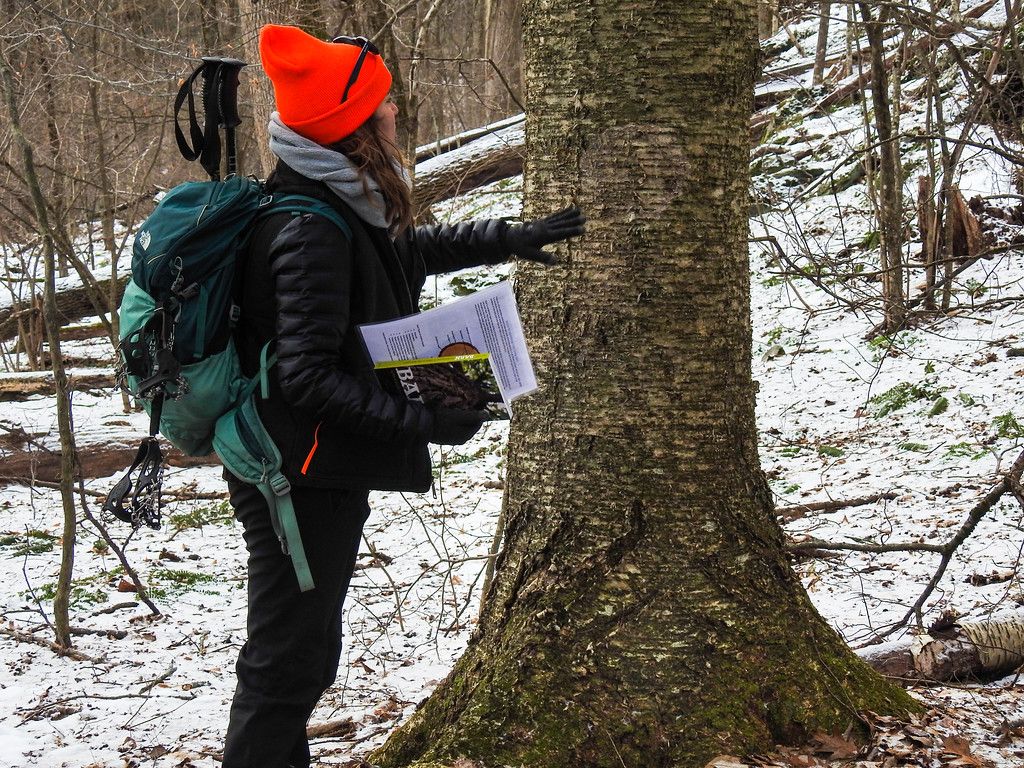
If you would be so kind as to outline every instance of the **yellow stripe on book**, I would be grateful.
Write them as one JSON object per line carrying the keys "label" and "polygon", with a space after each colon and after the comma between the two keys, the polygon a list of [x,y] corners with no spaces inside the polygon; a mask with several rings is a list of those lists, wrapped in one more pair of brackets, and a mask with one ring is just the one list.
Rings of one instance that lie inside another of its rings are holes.
{"label": "yellow stripe on book", "polygon": [[375,363],[374,370],[383,369],[412,367],[422,365],[445,363],[482,361],[489,359],[489,353],[480,353],[476,354],[471,354],[441,357],[393,361],[386,361]]}

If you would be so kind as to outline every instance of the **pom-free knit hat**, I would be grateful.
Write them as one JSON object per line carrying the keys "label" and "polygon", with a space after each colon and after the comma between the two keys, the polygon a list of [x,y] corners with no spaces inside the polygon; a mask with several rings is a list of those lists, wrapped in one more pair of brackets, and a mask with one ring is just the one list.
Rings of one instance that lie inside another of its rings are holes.
{"label": "pom-free knit hat", "polygon": [[259,48],[263,67],[273,85],[277,110],[283,123],[299,134],[324,145],[333,143],[349,135],[370,118],[388,94],[393,78],[379,55],[367,51],[357,78],[343,103],[342,96],[360,55],[361,47],[357,45],[322,41],[293,26],[265,25],[260,32]]}

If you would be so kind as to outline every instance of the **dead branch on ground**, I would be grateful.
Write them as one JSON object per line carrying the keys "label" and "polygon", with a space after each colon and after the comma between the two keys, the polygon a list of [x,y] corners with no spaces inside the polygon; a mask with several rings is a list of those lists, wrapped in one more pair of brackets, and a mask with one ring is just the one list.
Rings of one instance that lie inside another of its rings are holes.
{"label": "dead branch on ground", "polygon": [[85,661],[93,663],[101,663],[102,660],[88,655],[69,647],[64,647],[49,639],[13,628],[0,626],[0,635],[8,637],[18,642],[30,643],[50,649],[57,655],[70,658],[79,661]]}
{"label": "dead branch on ground", "polygon": [[970,511],[966,519],[953,537],[941,545],[913,542],[886,544],[834,543],[812,538],[788,544],[786,550],[796,552],[808,550],[829,551],[853,551],[875,553],[900,552],[933,552],[940,555],[939,565],[923,592],[903,617],[875,635],[866,645],[879,643],[907,624],[912,618],[916,618],[918,626],[923,626],[922,609],[925,603],[937,586],[957,549],[969,538],[988,511],[1009,491],[1024,507],[1024,488],[1020,485],[1021,476],[1024,471],[1024,452],[1022,452],[1003,476]]}
{"label": "dead branch on ground", "polygon": [[892,500],[898,497],[893,491],[869,496],[846,499],[840,499],[808,503],[776,508],[775,513],[786,522],[804,518],[809,512],[822,511],[834,511],[847,508],[872,504],[884,500]]}

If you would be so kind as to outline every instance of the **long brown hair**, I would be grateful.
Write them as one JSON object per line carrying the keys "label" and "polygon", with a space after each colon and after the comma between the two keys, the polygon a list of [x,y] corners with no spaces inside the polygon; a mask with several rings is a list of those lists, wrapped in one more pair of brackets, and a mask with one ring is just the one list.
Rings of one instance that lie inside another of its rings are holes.
{"label": "long brown hair", "polygon": [[330,148],[347,156],[356,166],[366,194],[370,192],[368,180],[373,179],[381,189],[385,203],[385,217],[395,233],[410,227],[413,218],[411,193],[407,183],[395,166],[404,167],[404,158],[398,146],[379,134],[375,119],[371,118],[365,122],[350,135],[330,145]]}

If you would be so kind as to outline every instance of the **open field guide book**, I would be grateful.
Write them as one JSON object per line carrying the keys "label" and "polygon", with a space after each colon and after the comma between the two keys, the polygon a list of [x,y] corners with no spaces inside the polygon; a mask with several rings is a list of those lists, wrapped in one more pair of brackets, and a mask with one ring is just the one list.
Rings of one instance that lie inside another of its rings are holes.
{"label": "open field guide book", "polygon": [[509,417],[511,401],[537,390],[537,385],[511,285],[505,281],[427,311],[385,322],[361,325],[360,330],[371,361],[386,388],[433,406],[489,410],[496,418]]}

